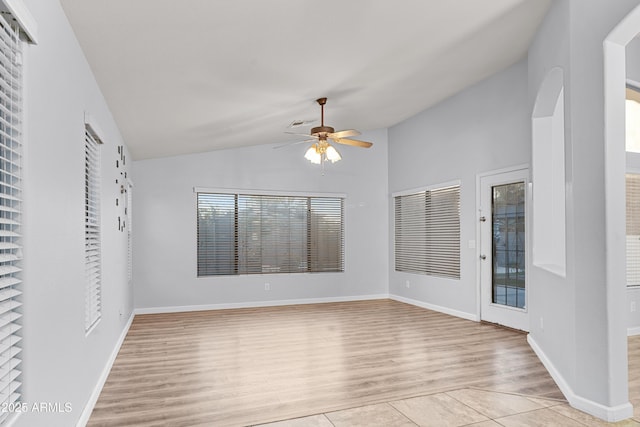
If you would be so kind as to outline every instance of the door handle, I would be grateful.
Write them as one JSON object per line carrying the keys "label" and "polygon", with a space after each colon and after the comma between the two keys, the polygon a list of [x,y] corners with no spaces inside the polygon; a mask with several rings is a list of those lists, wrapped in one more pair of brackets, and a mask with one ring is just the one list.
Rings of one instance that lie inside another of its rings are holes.
{"label": "door handle", "polygon": [[482,260],[486,260],[486,255],[480,255],[480,259]]}

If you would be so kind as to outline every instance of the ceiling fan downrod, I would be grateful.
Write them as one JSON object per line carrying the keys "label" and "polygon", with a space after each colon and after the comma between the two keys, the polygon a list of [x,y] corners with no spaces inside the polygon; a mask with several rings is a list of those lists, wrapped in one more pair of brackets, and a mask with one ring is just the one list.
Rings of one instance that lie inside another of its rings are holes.
{"label": "ceiling fan downrod", "polygon": [[327,134],[334,133],[334,128],[329,126],[324,126],[324,106],[328,98],[324,97],[316,100],[316,101],[321,107],[321,126],[312,128],[311,131],[311,135],[319,137],[321,139],[327,139]]}

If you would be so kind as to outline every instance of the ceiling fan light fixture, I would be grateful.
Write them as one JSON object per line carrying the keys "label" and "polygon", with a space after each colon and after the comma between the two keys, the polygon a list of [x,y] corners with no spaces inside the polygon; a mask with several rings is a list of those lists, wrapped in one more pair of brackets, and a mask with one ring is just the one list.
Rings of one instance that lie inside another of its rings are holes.
{"label": "ceiling fan light fixture", "polygon": [[322,162],[322,155],[318,152],[317,148],[317,144],[313,144],[306,152],[304,156],[309,161],[314,164],[321,164]]}
{"label": "ceiling fan light fixture", "polygon": [[[310,131],[311,138],[318,141],[306,150],[304,157],[312,163],[323,165],[327,161],[334,163],[342,159],[340,153],[327,141],[330,140],[335,143],[360,147],[369,148],[373,143],[351,139],[348,138],[352,136],[356,136],[360,134],[357,130],[349,129],[336,132],[334,128],[330,126],[325,126],[324,121],[324,106],[327,100],[326,98],[320,98],[315,101],[321,106],[321,115],[320,126],[313,127]],[[295,121],[291,124],[298,124],[299,121]],[[308,140],[300,142],[308,142]]]}
{"label": "ceiling fan light fixture", "polygon": [[339,153],[333,146],[329,145],[326,150],[325,155],[326,153],[326,158],[333,163],[337,162],[337,161],[341,160],[341,156]]}

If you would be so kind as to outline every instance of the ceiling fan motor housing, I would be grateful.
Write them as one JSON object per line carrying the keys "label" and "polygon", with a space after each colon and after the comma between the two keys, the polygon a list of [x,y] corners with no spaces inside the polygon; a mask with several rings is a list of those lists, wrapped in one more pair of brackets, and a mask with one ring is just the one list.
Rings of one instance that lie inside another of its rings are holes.
{"label": "ceiling fan motor housing", "polygon": [[311,129],[311,135],[320,137],[321,136],[326,136],[327,134],[334,133],[334,128],[329,126],[319,126]]}

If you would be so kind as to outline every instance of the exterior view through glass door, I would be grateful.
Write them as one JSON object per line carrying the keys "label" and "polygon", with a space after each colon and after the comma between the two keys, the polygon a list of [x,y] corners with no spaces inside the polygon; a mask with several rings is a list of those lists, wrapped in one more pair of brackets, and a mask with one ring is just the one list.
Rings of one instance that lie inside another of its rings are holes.
{"label": "exterior view through glass door", "polygon": [[492,303],[505,305],[520,308],[525,308],[526,293],[525,292],[525,195],[524,182],[492,186]]}
{"label": "exterior view through glass door", "polygon": [[503,173],[482,176],[480,180],[481,200],[480,232],[481,239],[480,262],[481,286],[481,319],[521,330],[528,330],[526,275],[527,257],[527,221],[526,210],[528,171],[525,169]]}

